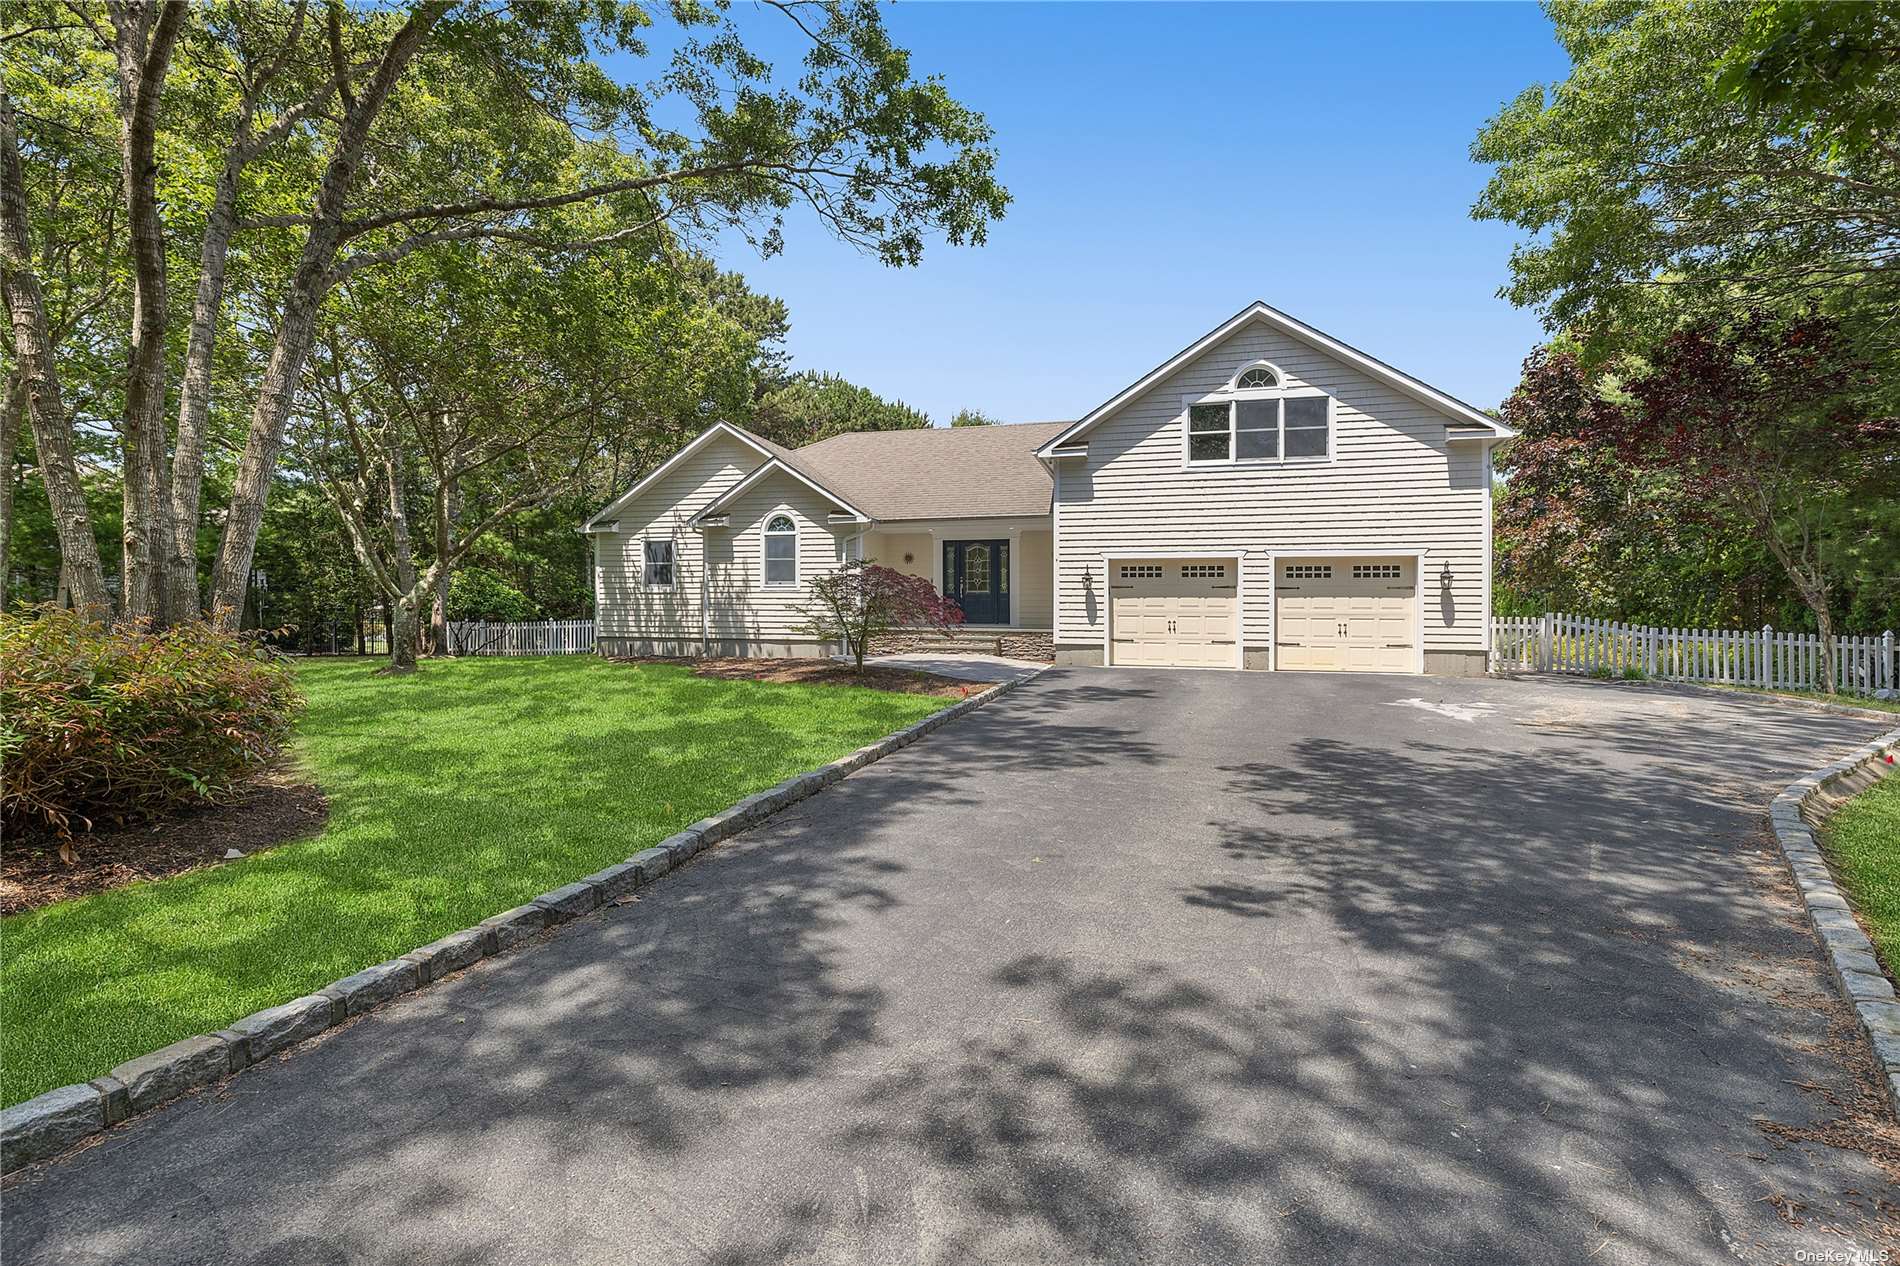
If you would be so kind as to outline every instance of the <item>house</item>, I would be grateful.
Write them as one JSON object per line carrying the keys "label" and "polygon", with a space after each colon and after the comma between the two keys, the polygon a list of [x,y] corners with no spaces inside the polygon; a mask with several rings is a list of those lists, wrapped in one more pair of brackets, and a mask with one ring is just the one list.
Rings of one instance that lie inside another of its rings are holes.
{"label": "house", "polygon": [[844,434],[793,450],[723,422],[705,431],[583,525],[593,543],[598,639],[604,654],[816,655],[827,651],[801,630],[809,579],[858,556],[925,578],[961,604],[970,628],[994,632],[1012,650],[1072,664],[1469,674],[1485,671],[1491,597],[1491,455],[1510,430],[1481,412],[1262,303],[1254,303],[1074,422]]}

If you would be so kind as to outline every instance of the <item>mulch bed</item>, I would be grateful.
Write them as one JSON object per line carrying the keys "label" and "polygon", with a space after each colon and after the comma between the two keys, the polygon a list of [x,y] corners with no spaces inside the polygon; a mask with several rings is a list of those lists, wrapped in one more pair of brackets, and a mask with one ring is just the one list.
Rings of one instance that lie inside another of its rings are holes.
{"label": "mulch bed", "polygon": [[765,682],[816,685],[860,686],[883,690],[960,700],[988,689],[991,683],[968,681],[917,671],[867,665],[861,675],[850,664],[828,659],[734,658],[693,659],[617,658],[613,663],[677,663],[693,667],[696,676],[729,680],[753,680]]}
{"label": "mulch bed", "polygon": [[74,837],[77,861],[69,865],[59,858],[57,840],[49,837],[9,838],[0,854],[0,915],[10,915],[140,881],[163,878],[222,861],[228,848],[250,854],[315,834],[327,817],[328,803],[318,788],[285,771],[270,771],[226,803],[185,810],[133,826],[104,829]]}

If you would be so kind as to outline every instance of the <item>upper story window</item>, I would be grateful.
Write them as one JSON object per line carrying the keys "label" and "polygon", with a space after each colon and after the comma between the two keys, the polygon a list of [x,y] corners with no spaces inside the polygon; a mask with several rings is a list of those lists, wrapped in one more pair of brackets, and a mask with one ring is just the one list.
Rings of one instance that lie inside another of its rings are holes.
{"label": "upper story window", "polygon": [[648,539],[643,542],[643,583],[652,587],[671,587],[674,582],[674,561],[673,542],[669,539]]}
{"label": "upper story window", "polygon": [[797,581],[797,529],[792,517],[782,513],[771,516],[764,528],[763,581],[765,585],[794,585]]}
{"label": "upper story window", "polygon": [[1332,398],[1314,388],[1286,386],[1284,377],[1272,365],[1257,363],[1242,367],[1224,389],[1188,403],[1184,459],[1189,464],[1252,462],[1325,461],[1332,456]]}

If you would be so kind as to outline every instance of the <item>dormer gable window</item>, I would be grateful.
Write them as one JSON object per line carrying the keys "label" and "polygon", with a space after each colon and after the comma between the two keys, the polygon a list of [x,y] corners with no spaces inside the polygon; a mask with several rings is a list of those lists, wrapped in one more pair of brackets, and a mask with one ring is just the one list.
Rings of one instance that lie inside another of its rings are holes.
{"label": "dormer gable window", "polygon": [[1277,367],[1261,360],[1241,366],[1222,388],[1199,398],[1184,398],[1183,462],[1188,465],[1281,463],[1288,464],[1331,461],[1332,453],[1332,398],[1317,388],[1290,385]]}

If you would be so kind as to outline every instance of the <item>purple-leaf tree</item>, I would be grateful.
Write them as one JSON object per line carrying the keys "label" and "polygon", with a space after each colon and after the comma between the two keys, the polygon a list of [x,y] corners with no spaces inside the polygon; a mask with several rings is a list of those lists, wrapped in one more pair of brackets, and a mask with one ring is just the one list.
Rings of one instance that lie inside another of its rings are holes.
{"label": "purple-leaf tree", "polygon": [[964,622],[964,614],[955,602],[939,594],[928,581],[878,564],[851,559],[833,571],[809,581],[810,602],[798,609],[807,620],[800,630],[822,641],[843,641],[854,658],[857,671],[862,673],[867,648],[872,639],[896,629],[925,628],[947,633]]}

